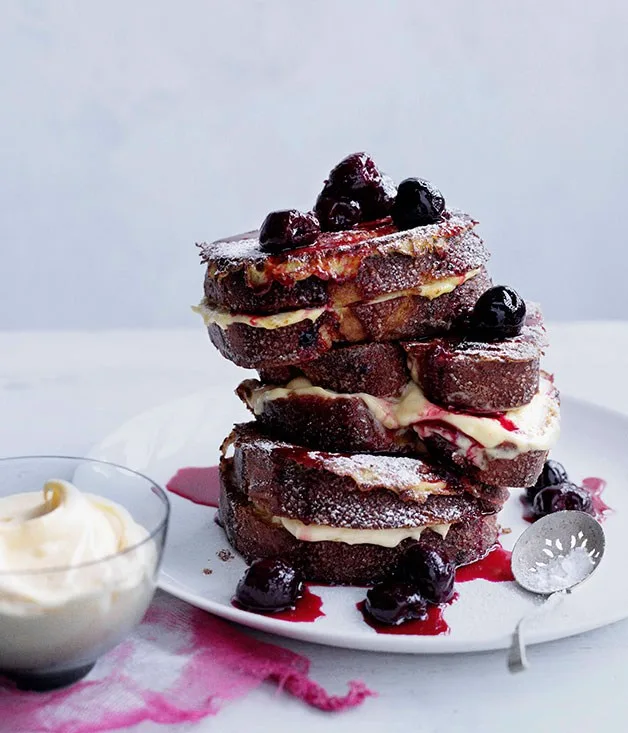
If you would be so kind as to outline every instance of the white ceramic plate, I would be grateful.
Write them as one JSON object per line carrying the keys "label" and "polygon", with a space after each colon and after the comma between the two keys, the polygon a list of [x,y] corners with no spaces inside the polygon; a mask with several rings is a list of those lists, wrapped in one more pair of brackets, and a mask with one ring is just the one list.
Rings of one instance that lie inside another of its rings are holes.
{"label": "white ceramic plate", "polygon": [[[511,582],[493,583],[480,579],[458,585],[459,599],[444,611],[451,630],[448,635],[432,636],[378,634],[365,623],[354,605],[364,597],[364,588],[315,588],[316,593],[322,597],[325,615],[314,622],[290,622],[235,609],[229,601],[246,564],[238,557],[226,562],[219,560],[216,553],[228,547],[223,531],[213,522],[214,509],[194,504],[171,493],[172,509],[171,527],[160,580],[161,588],[196,606],[241,624],[284,636],[330,645],[371,650],[413,653],[451,653],[507,648],[515,622],[538,602]],[[558,607],[530,625],[529,642],[538,643],[581,633],[628,617],[628,583],[624,582],[625,558],[628,553],[628,449],[628,417],[579,401],[563,398],[563,433],[554,457],[565,463],[572,479],[578,481],[587,476],[600,476],[609,482],[603,498],[616,510],[606,520],[607,547],[604,559],[593,577]],[[224,402],[214,393],[204,392],[157,407],[130,420],[92,449],[90,456],[122,464],[145,473],[164,486],[179,468],[189,466],[207,466],[217,463],[219,446],[234,417],[220,412],[218,406]],[[500,523],[513,531],[502,537],[502,543],[508,550],[527,525],[524,521],[517,489],[500,516]],[[209,575],[202,573],[208,566],[213,572]]]}

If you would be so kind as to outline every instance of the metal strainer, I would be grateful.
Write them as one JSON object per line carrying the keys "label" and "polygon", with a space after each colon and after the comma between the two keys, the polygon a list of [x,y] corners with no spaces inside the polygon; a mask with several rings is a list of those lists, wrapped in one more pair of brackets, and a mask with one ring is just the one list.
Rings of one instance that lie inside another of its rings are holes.
{"label": "metal strainer", "polygon": [[521,619],[514,632],[508,660],[509,669],[513,672],[524,670],[528,665],[523,635],[524,623],[530,619],[556,605],[578,585],[591,576],[603,557],[605,546],[605,535],[602,527],[596,519],[583,512],[569,510],[548,515],[535,522],[521,535],[514,547],[511,560],[513,574],[518,584],[530,592],[547,596],[543,603]]}

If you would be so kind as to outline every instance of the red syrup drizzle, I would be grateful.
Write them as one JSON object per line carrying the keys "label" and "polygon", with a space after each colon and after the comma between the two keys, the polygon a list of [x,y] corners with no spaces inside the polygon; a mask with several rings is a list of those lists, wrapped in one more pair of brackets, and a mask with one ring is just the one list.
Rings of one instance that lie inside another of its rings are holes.
{"label": "red syrup drizzle", "polygon": [[587,477],[582,480],[582,487],[590,493],[597,520],[602,522],[606,517],[606,512],[613,512],[612,508],[605,503],[601,496],[606,487],[607,483],[604,479],[596,477]]}
{"label": "red syrup drizzle", "polygon": [[515,580],[511,568],[511,552],[506,550],[498,543],[484,558],[468,565],[459,567],[456,572],[456,582],[461,583],[479,579],[486,580],[492,582],[503,582]]}
{"label": "red syrup drizzle", "polygon": [[[356,604],[356,608],[360,611],[365,622],[378,633],[402,635],[415,635],[428,636],[445,635],[450,632],[450,628],[444,618],[444,611],[448,604],[436,605],[429,605],[426,620],[410,620],[396,626],[381,624],[370,618],[365,609],[365,601],[361,601]],[[458,598],[456,593],[450,603],[452,603]]]}
{"label": "red syrup drizzle", "polygon": [[[274,619],[293,622],[313,622],[326,614],[322,609],[323,602],[321,597],[317,595],[310,590],[309,584],[305,584],[303,595],[298,600],[294,608],[278,612],[265,614],[261,613],[258,615],[264,615]],[[241,610],[250,611],[242,606],[234,599],[231,605]]]}
{"label": "red syrup drizzle", "polygon": [[198,504],[218,508],[220,491],[219,466],[210,467],[188,467],[179,469],[166,485],[168,491]]}
{"label": "red syrup drizzle", "polygon": [[500,414],[495,416],[490,416],[497,420],[502,427],[506,430],[510,432],[515,432],[519,430],[518,426],[509,418],[504,414]]}

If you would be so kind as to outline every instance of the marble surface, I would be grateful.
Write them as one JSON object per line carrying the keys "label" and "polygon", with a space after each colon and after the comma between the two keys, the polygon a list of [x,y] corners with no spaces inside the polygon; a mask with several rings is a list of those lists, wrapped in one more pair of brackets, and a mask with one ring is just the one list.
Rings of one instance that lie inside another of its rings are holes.
{"label": "marble surface", "polygon": [[[514,678],[506,673],[503,653],[442,656],[399,656],[328,648],[281,639],[276,641],[310,657],[314,677],[332,691],[343,692],[345,680],[360,678],[380,694],[359,709],[332,717],[306,708],[300,703],[265,686],[210,719],[181,729],[195,732],[261,730],[308,732],[316,730],[353,731],[405,730],[410,727],[414,733],[561,731],[597,729],[602,721],[605,731],[624,731],[628,700],[624,692],[628,684],[628,621],[595,632],[530,649],[531,670]],[[224,408],[237,420],[246,416],[231,390],[246,373],[221,359],[208,343],[202,329],[81,332],[0,332],[0,455],[47,453],[81,454],[120,423],[147,408],[204,387],[210,381],[224,386]],[[549,331],[553,346],[547,360],[562,392],[628,413],[628,392],[623,384],[628,366],[628,323],[620,322],[554,324]],[[145,725],[136,731],[159,731],[161,726]],[[261,719],[268,728],[251,723]]]}

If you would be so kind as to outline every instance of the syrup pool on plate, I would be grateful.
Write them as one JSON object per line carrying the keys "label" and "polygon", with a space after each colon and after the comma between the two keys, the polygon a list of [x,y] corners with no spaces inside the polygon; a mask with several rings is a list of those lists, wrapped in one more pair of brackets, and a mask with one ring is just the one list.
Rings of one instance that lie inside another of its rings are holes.
{"label": "syrup pool on plate", "polygon": [[505,549],[498,544],[482,559],[468,565],[459,567],[456,571],[456,582],[461,583],[479,579],[486,580],[492,582],[505,582],[515,580],[511,568],[511,552]]}
{"label": "syrup pool on plate", "polygon": [[198,504],[217,508],[219,504],[220,486],[218,465],[209,467],[186,467],[179,469],[173,477],[167,482],[166,487],[168,491]]}
{"label": "syrup pool on plate", "polygon": [[[427,618],[423,620],[410,620],[396,626],[381,624],[369,617],[365,610],[365,601],[360,601],[356,605],[366,623],[378,633],[390,634],[432,636],[447,634],[450,632],[450,628],[444,618],[444,610],[448,604],[440,605],[432,605],[428,606]],[[455,601],[458,595],[455,595],[451,602]]]}
{"label": "syrup pool on plate", "polygon": [[[302,595],[297,601],[294,607],[283,611],[265,614],[268,617],[280,620],[294,622],[313,622],[326,614],[322,609],[323,603],[322,598],[310,590],[310,584],[306,584]],[[231,604],[237,609],[249,611],[244,608],[234,599]]]}
{"label": "syrup pool on plate", "polygon": [[[365,601],[361,601],[356,605],[366,623],[379,633],[406,635],[420,635],[429,636],[446,634],[450,633],[450,628],[444,617],[444,612],[447,606],[455,602],[458,597],[457,592],[449,604],[433,605],[428,605],[428,617],[424,620],[411,620],[395,626],[391,626],[379,623],[372,619],[365,611]],[[498,544],[482,559],[468,565],[459,567],[456,571],[456,583],[462,583],[482,579],[491,582],[505,582],[514,580],[511,567],[511,552],[504,549]]]}
{"label": "syrup pool on plate", "polygon": [[587,477],[582,480],[582,487],[589,492],[592,498],[593,506],[596,513],[596,517],[600,522],[604,519],[607,512],[611,512],[612,508],[603,501],[602,494],[606,487],[607,483],[604,479],[596,477]]}

